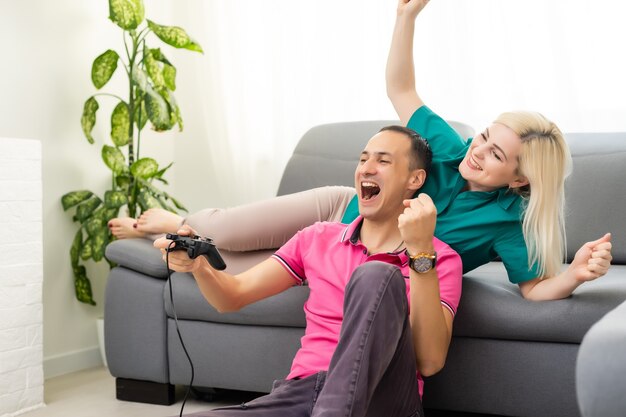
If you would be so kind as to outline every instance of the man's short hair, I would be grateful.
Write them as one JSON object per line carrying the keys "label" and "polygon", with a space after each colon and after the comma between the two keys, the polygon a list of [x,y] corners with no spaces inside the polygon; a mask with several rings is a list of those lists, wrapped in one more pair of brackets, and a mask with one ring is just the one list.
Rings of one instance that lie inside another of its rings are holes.
{"label": "man's short hair", "polygon": [[412,129],[398,125],[391,125],[381,128],[379,132],[390,131],[401,133],[408,137],[411,141],[411,145],[409,159],[409,169],[412,170],[420,168],[425,170],[428,175],[432,164],[432,152],[428,143],[424,138]]}

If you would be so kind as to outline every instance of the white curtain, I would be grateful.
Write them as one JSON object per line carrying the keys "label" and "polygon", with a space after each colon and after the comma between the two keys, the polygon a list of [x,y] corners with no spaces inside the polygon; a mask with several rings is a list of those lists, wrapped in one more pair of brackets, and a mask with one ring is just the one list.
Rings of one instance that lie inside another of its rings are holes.
{"label": "white curtain", "polygon": [[[197,86],[193,91],[194,113],[186,117],[201,118],[202,145],[193,147],[203,151],[194,157],[212,167],[214,204],[231,205],[274,195],[284,166],[300,136],[311,126],[321,123],[351,120],[396,118],[384,90],[384,68],[395,16],[396,0],[270,0],[200,0],[176,3],[176,16],[184,19],[206,51],[202,64],[193,63]],[[415,48],[417,87],[424,101],[444,117],[463,121],[480,130],[502,111],[520,109],[538,110],[555,121],[565,131],[599,131],[626,130],[626,29],[623,3],[610,0],[589,1],[575,0],[432,0],[418,18]]]}

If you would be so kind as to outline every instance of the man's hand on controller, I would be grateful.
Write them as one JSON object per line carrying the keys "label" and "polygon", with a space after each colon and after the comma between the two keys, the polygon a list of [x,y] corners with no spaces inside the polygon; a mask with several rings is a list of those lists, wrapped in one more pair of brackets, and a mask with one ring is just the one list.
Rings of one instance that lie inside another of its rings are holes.
{"label": "man's hand on controller", "polygon": [[[194,272],[203,265],[202,262],[207,262],[205,256],[200,256],[194,259],[190,258],[185,250],[179,250],[167,252],[167,249],[171,247],[173,241],[163,237],[162,237],[154,241],[154,247],[159,248],[161,251],[163,259],[166,263],[169,259],[169,269],[170,269],[176,272]],[[192,228],[187,225],[183,225],[177,232],[178,235],[183,236],[193,236],[197,234]]]}

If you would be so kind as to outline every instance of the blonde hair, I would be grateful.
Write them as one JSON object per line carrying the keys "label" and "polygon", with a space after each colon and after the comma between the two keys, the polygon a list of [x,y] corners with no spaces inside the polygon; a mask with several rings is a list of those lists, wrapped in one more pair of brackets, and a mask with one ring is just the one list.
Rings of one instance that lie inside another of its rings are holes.
{"label": "blonde hair", "polygon": [[562,133],[556,125],[539,113],[518,111],[501,114],[494,123],[500,123],[510,128],[521,138],[522,148],[519,157],[518,173],[528,179],[529,185],[513,190],[524,198],[524,205],[522,225],[523,233],[527,248],[529,265],[537,264],[540,277],[554,276],[559,273],[566,254],[566,240],[564,220],[564,188],[565,178],[570,174],[572,163],[570,151]]}

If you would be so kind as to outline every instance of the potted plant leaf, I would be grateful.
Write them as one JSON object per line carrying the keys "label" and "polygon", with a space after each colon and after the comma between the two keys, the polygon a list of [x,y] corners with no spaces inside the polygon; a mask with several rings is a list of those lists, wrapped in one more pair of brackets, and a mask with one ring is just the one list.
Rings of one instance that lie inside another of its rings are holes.
{"label": "potted plant leaf", "polygon": [[[109,0],[109,19],[123,30],[123,54],[110,49],[99,55],[92,63],[91,78],[94,85],[100,91],[116,73],[124,72],[128,82],[125,99],[115,94],[99,92],[86,99],[81,119],[82,130],[89,143],[96,143],[92,133],[95,124],[100,98],[114,99],[117,103],[110,114],[110,142],[105,141],[100,152],[104,164],[111,170],[111,187],[101,196],[89,190],[76,190],[63,195],[61,201],[65,211],[74,209],[73,219],[79,226],[69,251],[75,284],[75,293],[78,300],[84,303],[95,305],[84,261],[91,259],[96,262],[103,260],[105,247],[113,238],[108,227],[108,221],[124,211],[126,216],[135,217],[148,208],[159,207],[174,212],[185,209],[176,199],[158,187],[156,183],[168,184],[163,175],[173,164],[161,167],[155,159],[140,155],[141,133],[148,123],[156,131],[172,130],[177,125],[182,132],[183,124],[180,110],[173,93],[176,88],[176,69],[161,49],[148,46],[147,36],[151,34],[164,43],[173,47],[203,53],[201,46],[190,38],[184,29],[174,26],[167,26],[145,19],[143,0]],[[123,72],[117,69],[121,64]]]}

